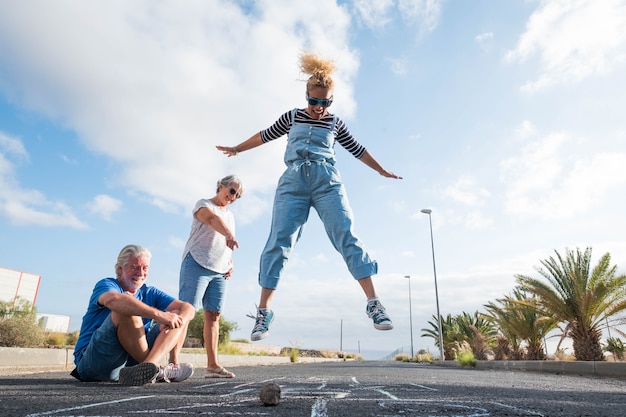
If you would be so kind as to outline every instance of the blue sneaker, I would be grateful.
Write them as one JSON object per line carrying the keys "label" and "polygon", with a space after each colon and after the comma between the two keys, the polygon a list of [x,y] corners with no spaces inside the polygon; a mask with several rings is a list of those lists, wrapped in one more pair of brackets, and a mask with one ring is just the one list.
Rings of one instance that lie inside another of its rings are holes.
{"label": "blue sneaker", "polygon": [[266,309],[263,310],[259,309],[257,311],[256,322],[251,335],[251,340],[256,341],[261,340],[265,338],[269,335],[269,326],[272,322],[274,318],[274,314],[272,310]]}
{"label": "blue sneaker", "polygon": [[378,299],[368,301],[366,309],[366,313],[373,321],[374,327],[379,330],[389,330],[393,329],[393,325],[391,320],[387,314],[385,309]]}

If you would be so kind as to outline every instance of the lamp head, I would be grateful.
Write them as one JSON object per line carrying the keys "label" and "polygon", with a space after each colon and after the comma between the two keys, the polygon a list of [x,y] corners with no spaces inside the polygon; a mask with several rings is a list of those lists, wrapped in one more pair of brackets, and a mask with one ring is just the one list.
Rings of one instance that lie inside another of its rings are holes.
{"label": "lamp head", "polygon": [[422,209],[421,212],[425,214],[431,214],[432,212],[432,210],[430,209]]}

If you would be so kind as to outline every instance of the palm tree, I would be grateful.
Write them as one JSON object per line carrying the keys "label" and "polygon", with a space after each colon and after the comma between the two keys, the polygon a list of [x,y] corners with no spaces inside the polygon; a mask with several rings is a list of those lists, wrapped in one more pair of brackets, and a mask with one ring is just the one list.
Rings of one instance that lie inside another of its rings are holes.
{"label": "palm tree", "polygon": [[[451,315],[449,313],[445,319],[442,315],[440,318],[442,330],[443,347],[444,357],[450,359],[454,357],[453,350],[455,338],[453,333],[454,321]],[[435,315],[433,315],[432,320],[427,322],[432,328],[421,328],[422,332],[421,337],[429,337],[434,340],[435,346],[439,347],[439,321]]]}
{"label": "palm tree", "polygon": [[617,266],[611,266],[609,252],[602,256],[594,268],[590,269],[592,249],[588,248],[583,252],[577,248],[575,252],[568,249],[564,257],[555,251],[556,256],[542,261],[543,268],[535,268],[548,282],[523,275],[516,275],[517,282],[523,290],[535,296],[534,301],[525,304],[530,307],[534,307],[541,316],[554,318],[557,322],[566,324],[566,328],[573,341],[574,355],[577,360],[600,361],[604,359],[600,342],[603,324],[607,319],[626,310],[626,275],[616,275]]}
{"label": "palm tree", "polygon": [[[497,329],[477,312],[472,315],[468,313],[464,312],[454,317],[448,314],[446,318],[441,315],[442,332],[444,356],[447,358],[455,358],[455,349],[464,342],[468,343],[477,359],[485,359],[490,347],[494,342]],[[421,337],[429,337],[433,338],[437,347],[439,346],[438,331],[438,322],[436,316],[432,316],[433,320],[427,323],[432,327],[429,329],[423,328]]]}
{"label": "palm tree", "polygon": [[536,297],[530,297],[521,287],[516,287],[511,294],[497,300],[500,305],[490,302],[484,306],[489,313],[485,316],[496,325],[505,339],[509,341],[511,348],[511,357],[520,357],[522,341],[526,343],[526,360],[541,360],[545,359],[543,339],[559,323],[552,317],[541,316],[536,309],[537,302]]}
{"label": "palm tree", "polygon": [[492,353],[492,348],[496,343],[497,330],[496,326],[476,310],[472,315],[465,312],[455,317],[456,326],[458,330],[457,342],[461,343],[464,341],[468,343],[472,350],[476,359],[481,360],[487,360],[487,353]]}

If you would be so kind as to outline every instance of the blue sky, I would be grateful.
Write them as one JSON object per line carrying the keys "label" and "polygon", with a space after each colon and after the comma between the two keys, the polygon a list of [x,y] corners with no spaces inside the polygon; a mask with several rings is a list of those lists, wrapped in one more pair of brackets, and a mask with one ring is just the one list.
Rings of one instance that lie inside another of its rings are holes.
{"label": "blue sky", "polygon": [[305,348],[388,350],[410,345],[408,279],[411,275],[414,347],[435,350],[431,340],[418,337],[436,310],[428,217],[419,210],[431,208],[441,313],[471,312],[512,291],[516,274],[534,274],[540,260],[569,249],[593,247],[594,261],[608,251],[623,274],[626,263],[626,221],[623,210],[626,181],[626,5],[619,0],[519,1],[358,0],[354,1],[121,1],[93,2],[25,0],[0,4],[0,266],[42,275],[37,307],[40,313],[71,315],[71,330],[78,329],[94,282],[113,273],[116,254],[125,244],[138,242],[154,252],[149,282],[177,295],[179,263],[190,226],[190,211],[198,198],[214,196],[216,180],[234,172],[244,179],[246,195],[231,207],[236,217],[239,247],[223,316],[241,327],[232,338],[248,338],[253,322],[245,317],[258,303],[258,259],[268,233],[274,187],[281,172],[285,140],[279,140],[233,158],[225,158],[214,146],[237,144],[273,122],[284,111],[304,106],[305,76],[298,71],[298,54],[309,49],[334,60],[338,69],[332,111],[344,119],[359,141],[388,169],[404,177],[401,181],[383,178],[339,147],[335,151],[355,216],[357,232],[380,265],[374,283],[396,326],[391,332],[376,332],[364,313],[364,295],[329,242],[314,211],[272,303],[277,316],[266,343]]}

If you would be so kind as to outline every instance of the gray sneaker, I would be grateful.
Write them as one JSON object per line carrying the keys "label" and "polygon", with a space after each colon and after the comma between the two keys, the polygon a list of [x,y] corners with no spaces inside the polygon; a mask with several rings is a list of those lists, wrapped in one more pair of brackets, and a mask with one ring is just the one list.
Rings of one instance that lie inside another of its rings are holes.
{"label": "gray sneaker", "polygon": [[371,301],[369,301],[366,307],[366,313],[373,321],[374,327],[379,330],[389,330],[393,329],[393,325],[391,320],[387,314],[385,309],[378,299]]}
{"label": "gray sneaker", "polygon": [[274,314],[273,311],[268,309],[265,311],[258,309],[257,311],[256,322],[251,335],[251,340],[254,341],[262,340],[269,335],[269,326],[272,322],[274,318]]}
{"label": "gray sneaker", "polygon": [[179,363],[177,364],[169,363],[166,367],[161,367],[158,375],[155,382],[181,382],[187,379],[192,376],[194,372],[194,368],[192,364],[188,363]]}
{"label": "gray sneaker", "polygon": [[160,367],[152,363],[147,362],[132,366],[122,368],[119,375],[119,382],[121,385],[134,386],[141,386],[154,381],[159,373]]}

